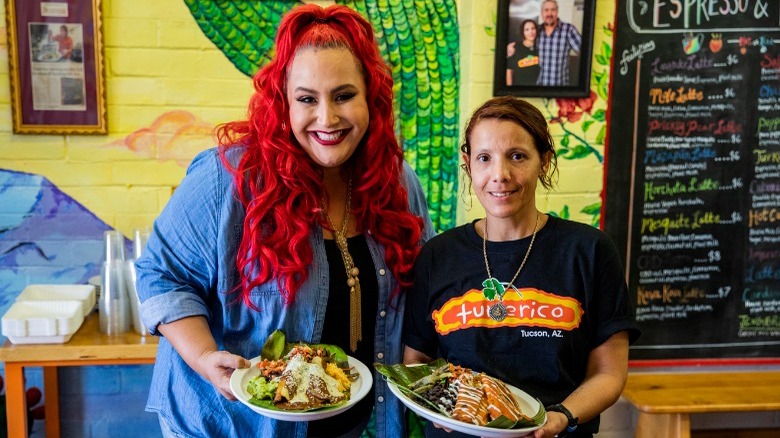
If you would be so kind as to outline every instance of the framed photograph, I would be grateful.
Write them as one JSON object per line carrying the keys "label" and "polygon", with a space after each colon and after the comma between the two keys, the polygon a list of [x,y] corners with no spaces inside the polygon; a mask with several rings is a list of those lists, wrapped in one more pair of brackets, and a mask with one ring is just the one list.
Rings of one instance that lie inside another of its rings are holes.
{"label": "framed photograph", "polygon": [[107,134],[107,118],[102,37],[101,0],[64,0],[53,1],[31,0],[5,0],[6,4],[13,125],[13,132],[19,134]]}
{"label": "framed photograph", "polygon": [[531,97],[583,97],[589,94],[595,8],[595,0],[498,0],[495,56],[494,95],[513,95]]}

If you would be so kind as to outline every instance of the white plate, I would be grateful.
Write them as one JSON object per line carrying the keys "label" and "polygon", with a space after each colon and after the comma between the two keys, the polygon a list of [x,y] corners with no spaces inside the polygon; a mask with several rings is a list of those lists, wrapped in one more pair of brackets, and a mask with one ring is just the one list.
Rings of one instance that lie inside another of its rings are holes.
{"label": "white plate", "polygon": [[61,54],[55,51],[53,52],[47,52],[40,54],[39,55],[37,60],[43,62],[54,62],[58,61],[62,58]]}
{"label": "white plate", "polygon": [[[417,414],[428,420],[450,429],[471,435],[487,438],[506,438],[523,436],[540,428],[546,421],[546,414],[542,425],[532,427],[513,429],[501,429],[476,425],[463,422],[456,420],[434,411],[427,409],[402,393],[396,384],[389,380],[387,381],[390,391],[399,398],[401,402]],[[515,397],[524,415],[533,416],[540,410],[540,404],[537,400],[521,390],[513,386],[505,384]]]}
{"label": "white plate", "polygon": [[286,421],[312,421],[331,417],[347,410],[368,394],[373,384],[373,378],[371,372],[363,363],[356,359],[348,356],[348,363],[358,374],[358,378],[352,382],[350,390],[350,399],[346,404],[334,407],[326,408],[305,412],[294,412],[264,408],[253,404],[248,401],[253,397],[246,390],[249,380],[260,374],[260,369],[255,365],[261,361],[260,357],[252,359],[250,368],[236,369],[231,376],[230,383],[231,390],[238,400],[256,412],[270,418]]}

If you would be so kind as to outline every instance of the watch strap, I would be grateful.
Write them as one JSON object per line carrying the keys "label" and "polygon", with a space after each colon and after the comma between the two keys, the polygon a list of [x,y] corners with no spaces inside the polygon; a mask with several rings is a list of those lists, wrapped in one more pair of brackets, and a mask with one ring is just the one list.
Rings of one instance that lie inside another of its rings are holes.
{"label": "watch strap", "polygon": [[546,408],[547,411],[557,412],[561,413],[565,415],[568,421],[566,431],[570,433],[575,431],[577,429],[579,418],[573,416],[567,408],[561,404],[555,404]]}

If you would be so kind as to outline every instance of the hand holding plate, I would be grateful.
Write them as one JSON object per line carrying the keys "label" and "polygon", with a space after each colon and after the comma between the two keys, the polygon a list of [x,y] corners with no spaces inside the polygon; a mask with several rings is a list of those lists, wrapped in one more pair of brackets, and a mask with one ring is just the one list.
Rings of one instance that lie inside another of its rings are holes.
{"label": "hand holding plate", "polygon": [[203,353],[199,359],[200,374],[206,377],[213,386],[228,400],[235,401],[236,399],[230,388],[230,379],[235,369],[248,368],[251,362],[240,356],[229,353],[225,351],[209,351]]}

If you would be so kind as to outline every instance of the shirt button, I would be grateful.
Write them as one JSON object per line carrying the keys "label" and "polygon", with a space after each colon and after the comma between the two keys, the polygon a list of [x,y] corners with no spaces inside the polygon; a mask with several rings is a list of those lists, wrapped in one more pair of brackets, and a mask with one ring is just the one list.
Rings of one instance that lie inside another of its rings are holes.
{"label": "shirt button", "polygon": [[380,317],[385,317],[386,315],[386,311],[382,310],[381,312],[380,310]]}
{"label": "shirt button", "polygon": [[384,401],[384,397],[383,396],[379,396],[377,399],[378,402],[381,403]]}
{"label": "shirt button", "polygon": [[382,276],[384,276],[386,274],[386,270],[383,268],[379,270],[379,274]]}
{"label": "shirt button", "polygon": [[377,358],[380,359],[382,359],[384,357],[383,352],[382,354],[381,352],[377,354]]}

